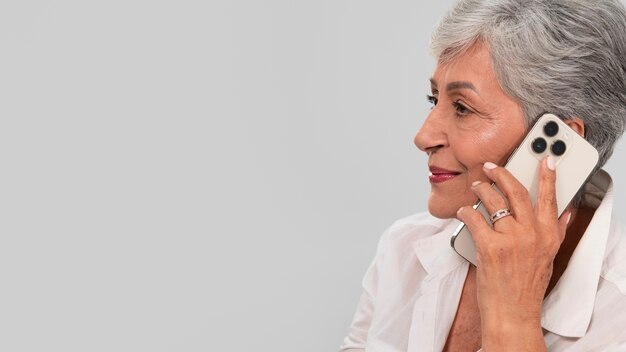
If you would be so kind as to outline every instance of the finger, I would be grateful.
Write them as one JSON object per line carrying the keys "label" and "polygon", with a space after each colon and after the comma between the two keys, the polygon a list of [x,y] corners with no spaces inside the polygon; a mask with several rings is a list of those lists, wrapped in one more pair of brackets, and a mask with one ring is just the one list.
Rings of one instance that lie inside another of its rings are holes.
{"label": "finger", "polygon": [[537,200],[535,206],[535,211],[539,221],[546,224],[555,223],[558,216],[556,193],[556,178],[555,163],[556,159],[552,156],[548,156],[542,160],[540,165],[538,189],[537,192]]}
{"label": "finger", "polygon": [[562,243],[566,235],[567,229],[567,227],[571,219],[572,214],[572,210],[566,210],[559,219],[558,222],[559,231],[560,239],[559,237],[560,242],[558,243]]}
{"label": "finger", "polygon": [[[506,200],[501,193],[496,190],[493,186],[488,183],[477,181],[472,184],[472,191],[479,197],[489,214],[493,214],[497,211],[504,209],[509,209],[509,206]],[[505,228],[513,223],[515,220],[513,216],[507,216],[496,221],[497,222],[493,224],[495,229],[497,224],[498,228]]]}
{"label": "finger", "polygon": [[515,215],[516,220],[523,223],[530,223],[534,217],[534,212],[528,191],[509,171],[492,163],[489,162],[484,164],[484,169],[486,176],[495,182],[498,188],[509,202],[511,210]]}
{"label": "finger", "polygon": [[477,247],[481,247],[481,244],[484,243],[486,239],[490,234],[494,232],[483,216],[478,211],[474,209],[470,206],[466,206],[459,209],[457,213],[457,218],[466,224],[469,230],[473,239],[477,246]]}

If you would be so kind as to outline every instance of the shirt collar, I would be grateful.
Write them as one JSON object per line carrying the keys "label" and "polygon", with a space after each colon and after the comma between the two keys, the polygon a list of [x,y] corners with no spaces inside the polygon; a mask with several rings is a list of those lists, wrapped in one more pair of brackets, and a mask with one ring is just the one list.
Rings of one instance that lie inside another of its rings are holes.
{"label": "shirt collar", "polygon": [[[590,222],[575,250],[563,274],[551,292],[544,301],[542,315],[542,327],[556,334],[567,337],[580,337],[584,336],[588,328],[593,310],[597,289],[610,231],[613,202],[613,184],[610,175],[603,170],[599,170],[585,185],[585,205],[596,209]],[[444,276],[460,265],[467,263],[450,247],[450,239],[453,232],[461,222],[455,219],[450,219],[438,224],[439,230],[433,234],[422,238],[413,242],[412,246],[421,264],[429,275]]]}
{"label": "shirt collar", "polygon": [[610,175],[603,170],[599,170],[585,186],[585,204],[597,209],[577,246],[563,274],[551,292],[544,301],[542,316],[542,327],[556,334],[567,337],[581,337],[585,335],[590,323],[609,234],[613,204],[613,185]]}
{"label": "shirt collar", "polygon": [[429,275],[435,274],[442,276],[448,273],[459,265],[465,263],[465,260],[456,253],[452,248],[450,244],[451,237],[455,229],[460,225],[460,221],[456,219],[449,219],[445,220],[441,220],[443,223],[438,224],[438,230],[432,235],[421,238],[413,242],[412,245],[415,253],[422,266]]}

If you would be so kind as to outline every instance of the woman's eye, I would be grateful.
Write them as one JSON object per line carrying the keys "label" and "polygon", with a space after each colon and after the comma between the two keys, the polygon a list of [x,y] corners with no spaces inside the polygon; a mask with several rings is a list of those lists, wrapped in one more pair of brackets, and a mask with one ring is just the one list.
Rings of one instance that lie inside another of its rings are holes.
{"label": "woman's eye", "polygon": [[471,113],[471,109],[470,111],[466,106],[461,103],[457,102],[454,102],[453,104],[455,108],[457,115],[461,116],[465,116]]}
{"label": "woman's eye", "polygon": [[428,102],[434,106],[437,105],[438,100],[435,96],[431,95],[427,95],[426,97]]}

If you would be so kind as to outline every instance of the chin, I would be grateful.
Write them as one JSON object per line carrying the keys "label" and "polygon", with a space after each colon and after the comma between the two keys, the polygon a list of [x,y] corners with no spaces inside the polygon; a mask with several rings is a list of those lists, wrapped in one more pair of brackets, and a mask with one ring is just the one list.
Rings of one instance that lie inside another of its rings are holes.
{"label": "chin", "polygon": [[433,216],[440,219],[447,219],[456,218],[456,212],[461,207],[455,207],[452,203],[433,200],[431,195],[431,199],[428,202],[428,212]]}

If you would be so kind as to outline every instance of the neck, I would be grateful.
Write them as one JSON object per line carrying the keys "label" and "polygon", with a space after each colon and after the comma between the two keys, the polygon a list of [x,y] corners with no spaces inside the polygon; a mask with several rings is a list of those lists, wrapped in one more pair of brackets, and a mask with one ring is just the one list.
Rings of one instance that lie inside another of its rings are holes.
{"label": "neck", "polygon": [[550,282],[546,291],[546,296],[550,293],[564,272],[573,253],[589,224],[594,214],[595,210],[590,208],[576,208],[572,210],[572,216],[568,225],[565,238],[553,262],[553,273]]}

